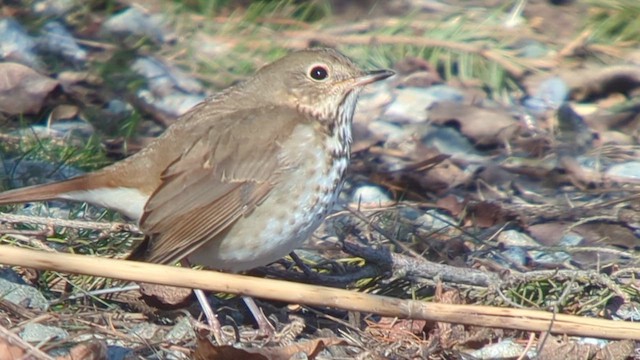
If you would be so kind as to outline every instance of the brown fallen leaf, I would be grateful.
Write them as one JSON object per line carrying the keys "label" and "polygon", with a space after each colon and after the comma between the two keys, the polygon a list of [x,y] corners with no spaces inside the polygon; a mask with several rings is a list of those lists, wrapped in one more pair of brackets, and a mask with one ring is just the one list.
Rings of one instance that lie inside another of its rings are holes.
{"label": "brown fallen leaf", "polygon": [[163,307],[162,305],[172,307],[186,304],[191,298],[192,290],[188,288],[182,288],[146,283],[140,283],[140,292],[147,301],[153,306]]}
{"label": "brown fallen leaf", "polygon": [[13,115],[20,114],[33,114],[39,112],[47,95],[58,85],[57,81],[43,75],[24,65],[16,63],[0,63],[0,111],[6,113]]}
{"label": "brown fallen leaf", "polygon": [[461,104],[450,102],[442,102],[429,109],[428,114],[429,119],[432,123],[445,126],[449,125],[453,125],[458,128],[463,135],[472,140],[479,145],[501,145],[509,141],[519,130],[519,125],[515,120],[506,110],[482,108],[477,106]]}
{"label": "brown fallen leaf", "polygon": [[57,360],[103,360],[107,359],[107,344],[103,341],[89,341],[78,344],[72,348],[67,355],[55,358]]}
{"label": "brown fallen leaf", "polygon": [[25,351],[21,348],[15,345],[10,344],[9,342],[2,338],[0,338],[0,359],[22,359],[25,355]]}
{"label": "brown fallen leaf", "polygon": [[270,347],[256,348],[238,349],[231,346],[215,346],[207,339],[203,335],[198,335],[196,349],[193,355],[193,359],[198,360],[224,360],[228,359],[241,360],[287,360],[296,354],[300,353],[304,353],[308,359],[314,359],[323,350],[329,346],[347,344],[344,340],[337,338],[319,338],[308,341],[296,343],[282,347]]}

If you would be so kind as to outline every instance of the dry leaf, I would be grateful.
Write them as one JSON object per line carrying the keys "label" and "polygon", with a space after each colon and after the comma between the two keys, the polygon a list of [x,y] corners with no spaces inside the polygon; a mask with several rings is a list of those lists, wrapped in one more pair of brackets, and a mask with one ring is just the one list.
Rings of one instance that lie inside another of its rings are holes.
{"label": "dry leaf", "polygon": [[18,114],[31,114],[39,112],[47,95],[58,85],[57,81],[42,75],[30,68],[21,64],[15,63],[0,63],[0,111],[13,115]]}
{"label": "dry leaf", "polygon": [[165,305],[172,307],[174,306],[183,304],[191,299],[192,290],[189,288],[174,287],[170,286],[145,283],[140,283],[140,292],[155,304],[156,301],[158,306]]}
{"label": "dry leaf", "polygon": [[347,344],[344,340],[337,338],[321,338],[292,344],[288,346],[280,347],[249,348],[245,349],[238,349],[231,346],[215,346],[203,336],[198,335],[196,350],[193,355],[193,359],[198,360],[224,360],[228,359],[241,360],[287,360],[296,354],[300,353],[304,353],[308,359],[313,359],[323,350],[329,346]]}
{"label": "dry leaf", "polygon": [[4,339],[0,337],[0,360],[19,359],[25,355],[25,351],[21,348],[17,346],[11,344]]}
{"label": "dry leaf", "polygon": [[453,125],[458,128],[462,134],[480,145],[502,145],[513,137],[519,129],[519,126],[512,116],[508,114],[506,110],[494,109],[487,109],[471,105],[467,105],[451,102],[442,102],[429,109],[428,113],[429,120],[436,124],[443,125]]}
{"label": "dry leaf", "polygon": [[90,341],[88,342],[84,342],[77,345],[72,348],[67,355],[56,358],[58,360],[100,360],[107,359],[107,352],[108,352],[106,343],[103,341]]}

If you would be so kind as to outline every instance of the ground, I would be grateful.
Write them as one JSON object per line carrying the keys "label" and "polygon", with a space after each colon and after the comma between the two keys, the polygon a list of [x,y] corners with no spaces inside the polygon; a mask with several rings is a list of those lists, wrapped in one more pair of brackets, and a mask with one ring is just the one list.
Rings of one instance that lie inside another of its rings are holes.
{"label": "ground", "polygon": [[[255,298],[276,329],[270,337],[258,332],[240,297],[220,293],[209,296],[223,324],[225,346],[218,346],[198,320],[200,310],[187,291],[165,288],[163,296],[150,295],[125,281],[26,266],[2,266],[0,281],[0,360],[28,355],[35,359],[226,358],[410,359],[493,358],[638,359],[640,331],[636,326],[640,304],[638,273],[638,112],[640,7],[634,0],[582,1],[412,1],[149,1],[74,2],[70,1],[7,2],[0,10],[0,111],[5,189],[58,180],[103,167],[140,150],[198,101],[250,76],[255,70],[289,52],[311,46],[335,47],[366,69],[391,68],[397,75],[364,91],[355,114],[352,160],[339,205],[297,254],[299,262],[289,257],[246,275],[345,289],[357,294],[392,297],[383,314],[366,311],[365,302],[351,301],[348,308],[335,307],[333,298],[302,299],[299,303]],[[142,237],[135,225],[117,213],[81,204],[53,203],[3,207],[0,253],[7,247],[84,255],[91,267],[91,256],[125,259]],[[401,314],[409,298],[423,313],[409,320]]]}

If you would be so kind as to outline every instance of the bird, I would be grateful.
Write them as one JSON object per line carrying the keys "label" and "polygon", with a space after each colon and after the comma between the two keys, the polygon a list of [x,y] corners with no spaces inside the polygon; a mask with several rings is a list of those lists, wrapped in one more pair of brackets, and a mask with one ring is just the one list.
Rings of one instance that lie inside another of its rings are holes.
{"label": "bird", "polygon": [[321,223],[337,199],[349,161],[352,138],[352,120],[359,94],[366,85],[388,78],[395,73],[389,69],[364,71],[345,55],[332,48],[311,48],[293,52],[261,68],[252,76],[209,97],[185,113],[162,134],[138,152],[105,168],[63,181],[20,188],[0,193],[0,205],[38,201],[61,200],[85,202],[117,211],[136,222],[145,238],[133,257],[152,263],[173,264],[183,260],[217,270],[239,272],[266,265],[285,256],[303,243]]}

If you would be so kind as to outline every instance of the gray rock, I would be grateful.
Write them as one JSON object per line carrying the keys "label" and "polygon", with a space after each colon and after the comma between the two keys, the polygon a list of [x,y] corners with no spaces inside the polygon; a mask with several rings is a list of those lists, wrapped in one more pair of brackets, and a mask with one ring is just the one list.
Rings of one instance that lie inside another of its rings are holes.
{"label": "gray rock", "polygon": [[57,340],[64,339],[70,337],[67,331],[58,327],[53,326],[49,326],[33,322],[29,322],[24,328],[19,335],[23,340],[32,343],[41,343],[46,342],[52,340]]}
{"label": "gray rock", "polygon": [[203,101],[207,97],[203,94],[204,88],[200,83],[180,70],[172,66],[168,66],[156,59],[149,57],[145,57],[136,60],[132,66],[134,71],[147,79],[148,83],[148,89],[141,89],[136,95],[152,106],[165,113],[176,116],[180,116],[197,104]]}
{"label": "gray rock", "polygon": [[12,18],[0,19],[0,59],[9,62],[16,62],[34,68],[41,68],[41,63],[34,51],[36,46],[36,42],[24,29],[17,21]]}
{"label": "gray rock", "polygon": [[454,128],[445,126],[446,127],[433,126],[429,132],[421,139],[422,143],[428,146],[435,146],[441,153],[451,155],[456,158],[460,158],[469,161],[474,161],[481,162],[487,160],[474,146],[467,137],[463,136],[459,131]]}
{"label": "gray rock", "polygon": [[195,333],[189,317],[182,317],[171,329],[164,337],[165,341],[171,342],[173,343],[183,341],[186,339],[195,337]]}
{"label": "gray rock", "polygon": [[51,53],[59,55],[77,64],[84,63],[87,59],[87,52],[79,46],[72,34],[60,23],[56,21],[52,21],[45,24],[41,31],[42,34],[38,42],[38,48]]}
{"label": "gray rock", "polygon": [[49,306],[49,303],[42,293],[32,286],[19,284],[0,278],[0,298],[25,307],[41,310],[47,310]]}
{"label": "gray rock", "polygon": [[139,323],[131,328],[130,333],[133,336],[138,337],[145,340],[152,340],[158,332],[160,328],[156,325],[152,323]]}
{"label": "gray rock", "polygon": [[206,97],[203,95],[196,95],[177,93],[162,97],[155,97],[152,93],[147,90],[141,90],[137,94],[141,99],[163,112],[175,116],[179,116],[185,113],[197,104],[203,101]]}
{"label": "gray rock", "polygon": [[524,39],[517,42],[512,48],[518,52],[518,56],[524,58],[541,58],[546,56],[549,52],[549,48],[545,44],[535,40],[531,39]]}
{"label": "gray rock", "polygon": [[566,246],[568,247],[577,246],[581,243],[584,238],[580,235],[576,233],[572,232],[567,232],[569,233],[564,234],[561,239],[559,243],[560,246]]}
{"label": "gray rock", "polygon": [[534,95],[524,101],[525,107],[535,115],[539,115],[549,110],[554,110],[559,109],[561,105],[565,102],[569,95],[569,86],[560,77],[554,76],[542,82],[538,87]]}
{"label": "gray rock", "polygon": [[498,243],[505,245],[507,247],[534,247],[541,245],[528,235],[518,231],[514,230],[505,230],[500,233],[497,238]]}
{"label": "gray rock", "polygon": [[629,161],[631,162],[622,163],[611,166],[606,172],[606,176],[610,177],[623,178],[627,178],[630,180],[636,180],[640,179],[640,161]]}
{"label": "gray rock", "polygon": [[168,95],[173,93],[177,90],[186,93],[198,93],[203,91],[203,87],[200,82],[192,78],[176,67],[167,65],[159,60],[152,57],[145,57],[137,59],[131,67],[134,71],[147,79],[149,89],[156,95]]}
{"label": "gray rock", "polygon": [[79,119],[73,119],[71,120],[66,120],[56,121],[46,125],[33,125],[28,128],[18,130],[12,133],[22,137],[38,139],[72,139],[80,141],[84,143],[95,133],[95,129],[89,122]]}
{"label": "gray rock", "polygon": [[521,355],[524,349],[523,346],[517,343],[510,339],[506,339],[498,343],[485,346],[478,350],[474,351],[470,353],[474,358],[481,359],[515,358]]}
{"label": "gray rock", "polygon": [[554,252],[534,251],[530,251],[529,255],[533,261],[539,264],[543,265],[547,267],[555,267],[563,265],[567,261],[571,260],[571,256],[567,253],[563,252]]}
{"label": "gray rock", "polygon": [[[528,258],[527,251],[521,247],[511,247],[499,253],[502,255],[502,259],[498,258],[497,261],[501,264],[509,268],[513,266],[514,264],[520,266],[524,266],[526,263]],[[508,260],[506,262],[503,260]]]}
{"label": "gray rock", "polygon": [[107,359],[110,360],[121,360],[132,359],[134,358],[133,354],[133,350],[125,347],[111,345],[107,347]]}
{"label": "gray rock", "polygon": [[381,139],[395,138],[399,139],[404,138],[408,135],[405,134],[404,128],[400,125],[381,120],[377,120],[369,123],[367,129],[373,134],[374,138]]}
{"label": "gray rock", "polygon": [[132,35],[141,36],[145,36],[158,43],[162,43],[169,42],[175,39],[175,35],[171,34],[167,29],[165,25],[165,19],[163,15],[159,14],[150,15],[142,12],[136,8],[132,7],[113,16],[103,23],[103,31],[107,33],[119,36],[127,36]]}
{"label": "gray rock", "polygon": [[402,123],[407,122],[412,123],[425,121],[427,118],[427,109],[436,103],[445,101],[460,102],[464,101],[464,95],[458,90],[452,87],[445,85],[435,85],[428,88],[407,87],[396,90],[395,99],[387,108],[383,116],[385,120]]}
{"label": "gray rock", "polygon": [[437,231],[441,233],[454,234],[458,234],[459,232],[454,225],[458,222],[451,217],[436,210],[431,209],[427,211],[415,221],[416,225],[420,226],[422,228],[431,231]]}
{"label": "gray rock", "polygon": [[361,185],[356,188],[352,195],[351,200],[352,203],[383,203],[391,201],[391,199],[386,190],[378,186],[374,185]]}
{"label": "gray rock", "polygon": [[76,0],[41,0],[34,3],[32,8],[35,13],[46,16],[55,17],[60,17],[64,15],[70,11],[76,4]]}

